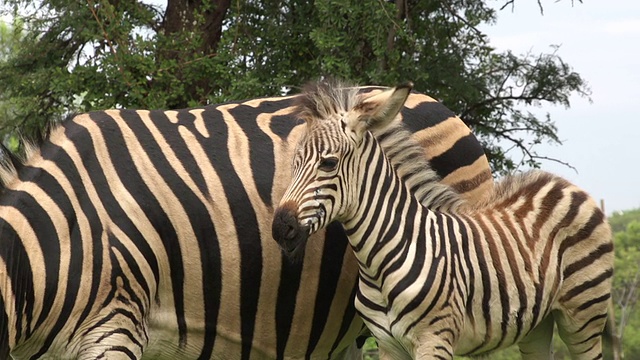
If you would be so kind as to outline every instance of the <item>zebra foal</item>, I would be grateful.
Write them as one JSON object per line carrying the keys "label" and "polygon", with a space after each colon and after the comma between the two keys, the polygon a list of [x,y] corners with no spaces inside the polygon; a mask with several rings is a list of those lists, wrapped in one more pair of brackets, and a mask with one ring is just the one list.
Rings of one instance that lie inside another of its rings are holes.
{"label": "zebra foal", "polygon": [[523,359],[546,359],[550,357],[554,320],[574,359],[602,359],[601,335],[607,316],[613,269],[613,248],[610,230],[603,213],[586,193],[563,179],[544,172],[533,172],[508,178],[499,184],[491,197],[479,205],[469,208],[447,187],[437,183],[437,178],[420,157],[414,156],[417,146],[402,127],[393,121],[409,94],[411,86],[401,86],[364,100],[324,82],[310,88],[299,103],[299,116],[307,121],[307,129],[300,139],[293,162],[292,181],[275,212],[271,233],[286,254],[306,244],[307,237],[335,220],[342,222],[359,265],[359,281],[355,301],[356,309],[378,341],[382,359],[451,359],[455,355],[480,355],[518,343]]}

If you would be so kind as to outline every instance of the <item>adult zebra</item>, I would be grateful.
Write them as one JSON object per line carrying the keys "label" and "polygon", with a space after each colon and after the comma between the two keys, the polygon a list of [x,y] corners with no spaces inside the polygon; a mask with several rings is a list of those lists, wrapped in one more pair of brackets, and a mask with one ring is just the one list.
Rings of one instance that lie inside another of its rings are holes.
{"label": "adult zebra", "polygon": [[[0,194],[0,358],[92,358],[225,358],[337,358],[354,340],[363,326],[352,305],[357,268],[340,226],[333,226],[314,240],[302,262],[289,262],[271,239],[272,200],[280,197],[289,178],[293,146],[304,128],[291,114],[294,97],[260,99],[178,111],[111,110],[79,115],[55,128],[41,147],[32,151],[25,162],[5,163],[0,174],[5,187]],[[422,143],[431,145],[428,154],[447,182],[472,198],[484,194],[493,183],[482,149],[463,123],[442,105],[421,94],[411,94],[402,115]],[[360,88],[365,97],[381,91],[377,88]]]}
{"label": "adult zebra", "polygon": [[286,253],[293,253],[306,244],[308,236],[335,220],[342,222],[360,268],[355,305],[380,345],[381,359],[452,359],[454,354],[481,355],[518,342],[523,359],[546,359],[551,357],[551,340],[555,319],[561,336],[574,359],[602,359],[601,336],[607,317],[613,270],[613,249],[611,232],[603,212],[587,194],[565,180],[547,173],[534,172],[508,178],[500,183],[490,198],[476,207],[463,207],[458,195],[436,181],[437,177],[420,155],[421,150],[401,125],[391,125],[409,93],[410,85],[395,88],[363,100],[344,89],[323,83],[311,87],[301,99],[300,116],[308,121],[306,131],[300,140],[293,164],[293,179],[275,212],[272,231],[275,238]]}

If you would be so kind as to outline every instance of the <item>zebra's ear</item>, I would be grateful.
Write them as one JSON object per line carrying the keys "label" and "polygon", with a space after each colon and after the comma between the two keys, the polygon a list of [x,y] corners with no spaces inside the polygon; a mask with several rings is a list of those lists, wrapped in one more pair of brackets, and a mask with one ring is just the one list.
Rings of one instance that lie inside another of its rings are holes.
{"label": "zebra's ear", "polygon": [[414,84],[409,82],[364,99],[363,101],[352,109],[353,113],[350,117],[351,121],[348,125],[358,136],[362,136],[366,131],[384,128],[392,123],[402,108]]}

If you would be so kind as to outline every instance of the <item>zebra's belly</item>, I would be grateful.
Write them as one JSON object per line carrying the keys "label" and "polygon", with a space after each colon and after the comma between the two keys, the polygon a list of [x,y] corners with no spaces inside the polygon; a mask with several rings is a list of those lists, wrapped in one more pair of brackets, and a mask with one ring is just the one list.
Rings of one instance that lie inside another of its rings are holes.
{"label": "zebra's belly", "polygon": [[[194,359],[201,358],[233,360],[240,359],[242,352],[242,342],[239,334],[225,333],[223,326],[212,334],[206,334],[204,323],[199,317],[186,318],[187,330],[183,337],[180,337],[176,324],[174,316],[171,312],[165,313],[157,310],[150,320],[148,328],[149,341],[143,355],[143,359]],[[275,356],[268,356],[252,346],[251,359],[271,359]]]}
{"label": "zebra's belly", "polygon": [[[164,314],[158,310],[150,319],[148,329],[149,341],[143,355],[143,359],[194,359],[205,358],[217,360],[230,360],[241,359],[248,351],[250,359],[259,360],[272,360],[277,358],[277,343],[262,341],[256,335],[250,344],[243,343],[241,333],[232,329],[228,324],[218,323],[212,335],[205,335],[205,329],[201,319],[197,318],[185,319],[188,326],[186,336],[181,340],[177,329],[174,315],[170,312]],[[344,343],[336,350],[326,346],[317,346],[311,354],[307,354],[308,348],[308,341],[304,334],[292,334],[284,355],[285,358],[294,359],[310,358],[315,359],[327,359],[331,353],[334,359],[344,348]],[[362,326],[361,320],[355,318],[351,329],[345,336],[345,343],[351,344]]]}
{"label": "zebra's belly", "polygon": [[[161,360],[168,359],[199,359],[205,352],[210,355],[204,358],[215,359],[240,359],[242,352],[242,344],[238,341],[220,336],[220,334],[215,334],[215,345],[213,349],[203,351],[203,345],[206,340],[202,333],[204,332],[191,330],[186,337],[187,341],[180,345],[180,341],[170,341],[174,334],[158,329],[151,329],[149,344],[145,350],[143,355],[143,359],[157,359]],[[262,353],[258,349],[252,349],[252,358],[261,359],[269,359],[273,358]]]}
{"label": "zebra's belly", "polygon": [[[161,360],[178,359],[196,359],[201,358],[202,350],[200,346],[189,345],[188,341],[183,347],[176,343],[170,342],[159,338],[159,341],[150,342],[143,355],[143,359],[157,359]],[[225,346],[226,350],[222,349],[223,345],[221,339],[218,338],[215,352],[210,353],[208,359],[222,359],[229,360],[240,359],[241,353],[241,344],[229,341]],[[196,343],[202,342],[203,338],[192,334],[189,339]],[[270,359],[265,355],[253,355],[256,352],[252,352],[252,357],[258,359]]]}

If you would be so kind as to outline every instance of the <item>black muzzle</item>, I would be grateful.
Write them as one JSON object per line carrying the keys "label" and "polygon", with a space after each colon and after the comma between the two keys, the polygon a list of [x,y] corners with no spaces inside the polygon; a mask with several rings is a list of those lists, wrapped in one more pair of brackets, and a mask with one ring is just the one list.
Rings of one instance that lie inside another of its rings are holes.
{"label": "black muzzle", "polygon": [[275,212],[272,227],[272,235],[274,239],[279,245],[283,252],[290,258],[294,259],[302,257],[307,240],[309,236],[309,227],[300,225],[298,221],[297,212],[297,208],[293,202],[287,202],[277,208]]}

